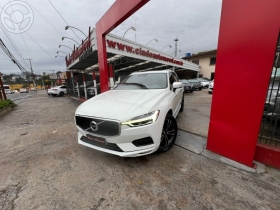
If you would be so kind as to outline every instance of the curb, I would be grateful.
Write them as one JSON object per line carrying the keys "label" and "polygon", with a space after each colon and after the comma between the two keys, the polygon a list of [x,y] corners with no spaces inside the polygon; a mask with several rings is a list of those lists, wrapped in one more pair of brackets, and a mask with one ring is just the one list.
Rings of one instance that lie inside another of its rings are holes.
{"label": "curb", "polygon": [[184,149],[189,151],[207,158],[233,167],[239,169],[249,172],[256,173],[260,174],[267,173],[267,166],[263,164],[253,160],[254,164],[251,168],[247,166],[232,160],[215,153],[211,152],[211,151],[206,149],[207,139],[207,138],[199,136],[198,135],[187,132],[180,129],[178,133],[176,141],[174,145],[178,146]]}
{"label": "curb", "polygon": [[0,111],[0,117],[1,117],[12,110],[14,107],[7,107],[1,110]]}

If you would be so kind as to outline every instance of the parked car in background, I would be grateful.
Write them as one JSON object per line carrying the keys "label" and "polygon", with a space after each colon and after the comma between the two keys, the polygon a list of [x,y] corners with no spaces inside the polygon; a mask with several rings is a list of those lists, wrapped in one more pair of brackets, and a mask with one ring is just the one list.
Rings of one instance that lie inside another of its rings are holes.
{"label": "parked car in background", "polygon": [[196,89],[201,90],[202,90],[202,86],[201,82],[196,79],[189,79],[188,81],[193,84],[193,90],[198,90]]}
{"label": "parked car in background", "polygon": [[56,87],[52,87],[47,90],[47,94],[50,96],[54,96],[53,97],[57,96],[61,96],[61,97],[65,95],[66,94],[67,94],[66,86],[54,86]]}
{"label": "parked car in background", "polygon": [[275,69],[277,68],[273,68],[271,75],[271,81],[275,80],[273,81],[279,81],[280,79],[280,68]]}
{"label": "parked car in background", "polygon": [[14,94],[12,93],[14,92],[9,89],[5,89],[5,93],[8,94]]}
{"label": "parked car in background", "polygon": [[280,119],[280,92],[278,89],[278,83],[276,88],[276,86],[272,87],[272,85],[271,84],[268,90],[267,95],[267,96],[264,108],[263,116],[266,116],[271,119],[276,120]]}
{"label": "parked car in background", "polygon": [[[88,97],[94,97],[95,95],[95,87],[93,86],[91,86],[87,88],[87,91]],[[100,89],[100,84],[99,82],[96,86],[98,87],[96,87],[97,91],[97,94],[100,94],[101,90]]]}
{"label": "parked car in background", "polygon": [[75,115],[75,122],[78,129],[78,143],[91,148],[104,152],[124,157],[134,157],[151,154],[157,151],[162,152],[168,151],[173,145],[176,139],[178,127],[175,119],[179,111],[183,111],[184,101],[183,85],[179,80],[175,72],[168,70],[162,71],[152,71],[132,73],[129,77],[120,83],[112,90],[107,91],[82,103],[77,109]]}
{"label": "parked car in background", "polygon": [[30,91],[35,91],[35,88],[30,88]]}
{"label": "parked car in background", "polygon": [[211,94],[213,93],[214,83],[214,78],[210,83],[208,89],[208,93]]}
{"label": "parked car in background", "polygon": [[189,81],[185,79],[181,79],[180,81],[180,83],[181,81],[184,86],[184,92],[193,92],[193,84],[189,82]]}
{"label": "parked car in background", "polygon": [[201,83],[203,88],[208,88],[210,83],[209,81],[203,78],[196,78],[196,80],[197,80]]}
{"label": "parked car in background", "polygon": [[[94,83],[93,81],[87,81],[86,84],[87,94],[88,98],[90,98],[94,96],[95,96],[95,92]],[[84,85],[80,85],[79,88],[80,94],[81,96],[85,96]],[[97,94],[101,93],[100,92],[100,84],[95,85],[97,86]]]}
{"label": "parked car in background", "polygon": [[28,93],[29,92],[27,88],[21,88],[20,91],[20,93]]}

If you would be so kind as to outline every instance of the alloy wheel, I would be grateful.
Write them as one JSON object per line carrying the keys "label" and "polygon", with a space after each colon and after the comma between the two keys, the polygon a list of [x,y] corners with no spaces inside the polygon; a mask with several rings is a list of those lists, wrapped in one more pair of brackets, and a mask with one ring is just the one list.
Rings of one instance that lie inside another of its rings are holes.
{"label": "alloy wheel", "polygon": [[176,134],[176,130],[174,129],[176,129],[173,121],[169,119],[166,119],[164,123],[163,129],[162,131],[161,142],[160,146],[164,148],[167,148],[171,146],[174,140]]}

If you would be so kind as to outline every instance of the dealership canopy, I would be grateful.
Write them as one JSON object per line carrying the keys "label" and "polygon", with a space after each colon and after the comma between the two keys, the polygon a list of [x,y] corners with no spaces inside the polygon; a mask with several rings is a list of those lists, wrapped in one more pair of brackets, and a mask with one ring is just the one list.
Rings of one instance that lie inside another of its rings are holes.
{"label": "dealership canopy", "polygon": [[[173,68],[177,71],[182,71],[182,70],[195,72],[199,72],[199,66],[195,64],[185,60],[172,57],[156,50],[140,44],[112,34],[108,34],[105,38],[106,38],[106,47],[108,60],[107,61],[114,66],[115,72],[128,72],[141,71],[163,69],[168,69]],[[89,36],[78,48],[74,48],[72,54],[66,57],[66,64],[68,70],[82,71],[87,70],[94,70],[98,71],[98,54],[97,49],[96,30],[94,29],[90,31]]]}

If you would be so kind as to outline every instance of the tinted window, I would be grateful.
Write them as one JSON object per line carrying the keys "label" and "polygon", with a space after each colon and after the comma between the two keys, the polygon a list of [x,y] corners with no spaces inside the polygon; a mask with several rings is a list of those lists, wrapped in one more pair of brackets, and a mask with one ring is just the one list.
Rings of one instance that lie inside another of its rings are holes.
{"label": "tinted window", "polygon": [[167,81],[166,74],[164,73],[145,73],[141,74],[135,74],[130,76],[117,86],[115,89],[119,90],[122,89],[162,89],[167,88]]}

